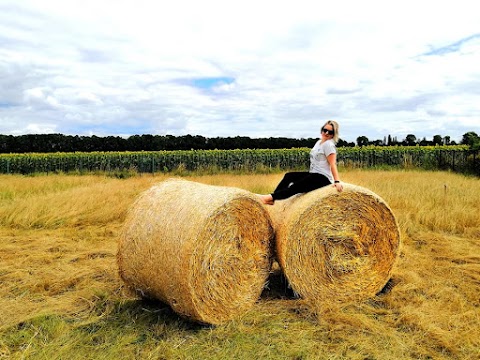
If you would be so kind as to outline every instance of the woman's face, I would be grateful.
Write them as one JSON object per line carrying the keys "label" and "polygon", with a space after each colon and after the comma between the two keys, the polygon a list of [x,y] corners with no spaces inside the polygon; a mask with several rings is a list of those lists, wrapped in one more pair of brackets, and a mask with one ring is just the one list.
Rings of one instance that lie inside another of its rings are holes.
{"label": "woman's face", "polygon": [[322,128],[321,133],[322,140],[328,140],[333,138],[334,134],[334,130],[333,125],[329,124],[327,124]]}

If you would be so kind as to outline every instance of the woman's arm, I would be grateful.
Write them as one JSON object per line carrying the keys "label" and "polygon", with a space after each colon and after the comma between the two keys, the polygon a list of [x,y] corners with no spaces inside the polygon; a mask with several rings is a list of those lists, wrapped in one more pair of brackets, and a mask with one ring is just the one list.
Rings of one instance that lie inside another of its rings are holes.
{"label": "woman's arm", "polygon": [[339,181],[334,183],[333,187],[334,186],[336,187],[337,191],[341,192],[343,189],[342,183],[341,185],[340,180],[337,167],[336,160],[336,153],[333,153],[327,156],[327,160],[330,166],[334,181]]}

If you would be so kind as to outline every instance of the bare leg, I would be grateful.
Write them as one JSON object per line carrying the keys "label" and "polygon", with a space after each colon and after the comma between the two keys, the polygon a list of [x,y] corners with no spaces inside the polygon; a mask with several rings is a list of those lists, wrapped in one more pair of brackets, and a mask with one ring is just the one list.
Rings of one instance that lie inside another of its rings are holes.
{"label": "bare leg", "polygon": [[258,196],[263,204],[269,205],[273,205],[274,203],[274,202],[273,198],[271,194],[264,195],[260,195],[260,193]]}

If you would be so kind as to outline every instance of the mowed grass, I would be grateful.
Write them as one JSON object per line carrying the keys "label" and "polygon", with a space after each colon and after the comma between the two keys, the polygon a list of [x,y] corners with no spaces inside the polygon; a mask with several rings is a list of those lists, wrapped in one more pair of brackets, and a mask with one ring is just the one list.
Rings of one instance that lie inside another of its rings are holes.
{"label": "mowed grass", "polygon": [[[0,359],[344,359],[480,359],[480,179],[450,173],[414,171],[366,171],[341,169],[343,181],[366,187],[384,198],[392,209],[400,225],[403,244],[401,255],[394,269],[390,290],[364,302],[325,307],[315,314],[300,300],[289,297],[281,278],[274,276],[256,305],[241,317],[225,325],[213,327],[191,323],[179,317],[163,304],[134,298],[125,290],[117,272],[116,258],[117,240],[127,209],[140,192],[165,179],[164,175],[137,176],[122,180],[104,176],[0,176]],[[210,184],[240,187],[258,193],[271,192],[283,174],[262,175],[225,175],[191,176],[187,179]]]}

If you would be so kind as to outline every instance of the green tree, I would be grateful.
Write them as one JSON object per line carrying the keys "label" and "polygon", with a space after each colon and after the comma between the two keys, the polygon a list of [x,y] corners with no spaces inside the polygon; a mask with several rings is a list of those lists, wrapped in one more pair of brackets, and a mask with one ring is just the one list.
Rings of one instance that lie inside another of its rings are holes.
{"label": "green tree", "polygon": [[369,139],[365,136],[360,136],[356,138],[357,142],[357,145],[361,147],[362,146],[367,146],[369,143]]}
{"label": "green tree", "polygon": [[408,146],[412,146],[416,145],[416,136],[412,134],[408,134],[405,139],[404,142],[404,144]]}
{"label": "green tree", "polygon": [[443,139],[441,135],[434,135],[433,140],[433,145],[442,145],[443,143]]}
{"label": "green tree", "polygon": [[427,146],[431,144],[432,143],[434,142],[431,142],[427,140],[426,140],[425,136],[419,143],[420,146]]}
{"label": "green tree", "polygon": [[476,146],[476,144],[480,143],[480,138],[477,134],[477,133],[473,131],[468,131],[470,132],[464,133],[462,139],[462,143],[463,145],[467,145],[472,147]]}

